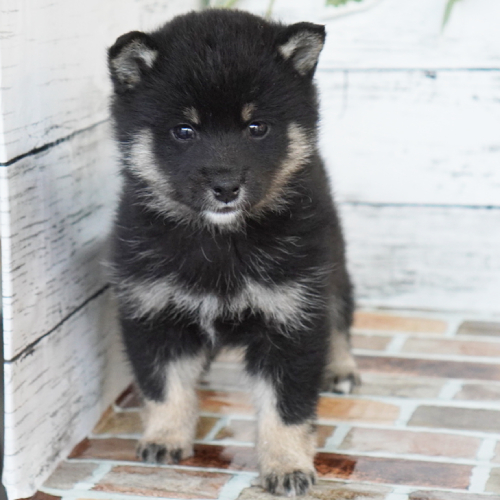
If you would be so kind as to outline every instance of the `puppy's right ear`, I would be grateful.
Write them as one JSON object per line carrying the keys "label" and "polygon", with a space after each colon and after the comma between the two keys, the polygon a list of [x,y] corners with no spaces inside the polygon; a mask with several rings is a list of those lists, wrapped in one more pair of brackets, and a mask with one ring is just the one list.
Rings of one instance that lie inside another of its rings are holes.
{"label": "puppy's right ear", "polygon": [[112,81],[115,87],[115,91],[122,92],[135,88],[140,82],[144,75],[151,70],[158,56],[158,51],[153,41],[147,34],[138,31],[134,31],[123,35],[118,38],[115,43],[108,51],[108,63]]}

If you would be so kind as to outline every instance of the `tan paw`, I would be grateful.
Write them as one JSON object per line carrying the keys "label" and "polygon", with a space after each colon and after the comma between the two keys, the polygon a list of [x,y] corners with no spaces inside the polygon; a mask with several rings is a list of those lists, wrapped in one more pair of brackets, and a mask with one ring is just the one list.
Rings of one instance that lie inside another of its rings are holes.
{"label": "tan paw", "polygon": [[289,472],[270,472],[262,475],[261,481],[262,487],[272,494],[281,496],[292,497],[305,495],[316,482],[316,476],[314,471],[293,470]]}
{"label": "tan paw", "polygon": [[193,450],[192,446],[188,446],[182,447],[174,445],[169,445],[146,441],[140,441],[137,446],[136,453],[138,458],[147,463],[168,464],[176,464],[185,459],[193,455]]}

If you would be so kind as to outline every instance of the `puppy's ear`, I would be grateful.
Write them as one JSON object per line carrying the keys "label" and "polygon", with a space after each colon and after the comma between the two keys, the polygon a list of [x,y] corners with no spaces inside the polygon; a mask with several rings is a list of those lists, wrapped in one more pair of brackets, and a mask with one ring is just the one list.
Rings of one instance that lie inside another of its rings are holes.
{"label": "puppy's ear", "polygon": [[321,51],[323,47],[326,35],[324,26],[304,22],[291,25],[285,28],[278,41],[278,51],[285,60],[290,60],[298,73],[304,76],[313,76],[318,60]]}
{"label": "puppy's ear", "polygon": [[123,35],[118,38],[115,43],[108,51],[108,62],[111,78],[115,86],[116,92],[122,92],[132,89],[138,85],[142,79],[153,67],[158,55],[158,51],[153,41],[147,34],[138,31],[134,31]]}

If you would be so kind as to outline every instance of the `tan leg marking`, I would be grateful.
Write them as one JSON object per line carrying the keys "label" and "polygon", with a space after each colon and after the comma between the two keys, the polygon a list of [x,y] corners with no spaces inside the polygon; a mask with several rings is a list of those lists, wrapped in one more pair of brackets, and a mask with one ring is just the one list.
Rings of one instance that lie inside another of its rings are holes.
{"label": "tan leg marking", "polygon": [[206,363],[206,355],[199,356],[187,358],[169,363],[166,372],[166,396],[164,402],[158,402],[147,400],[142,414],[144,426],[144,432],[138,446],[138,454],[144,460],[150,462],[158,462],[175,463],[193,454],[193,446],[198,413],[198,402],[195,387]]}
{"label": "tan leg marking", "polygon": [[355,361],[351,353],[351,348],[349,344],[348,339],[344,332],[334,331],[332,333],[330,348],[330,359],[326,369],[323,388],[326,391],[330,391],[343,394],[347,394],[351,393],[354,387],[361,384],[361,378]]}
{"label": "tan leg marking", "polygon": [[291,496],[302,495],[306,493],[315,481],[315,472],[313,462],[315,453],[316,435],[312,421],[296,425],[286,425],[282,420],[277,409],[277,400],[272,386],[264,380],[258,380],[255,384],[254,396],[258,414],[258,422],[257,445],[262,486],[273,494]]}

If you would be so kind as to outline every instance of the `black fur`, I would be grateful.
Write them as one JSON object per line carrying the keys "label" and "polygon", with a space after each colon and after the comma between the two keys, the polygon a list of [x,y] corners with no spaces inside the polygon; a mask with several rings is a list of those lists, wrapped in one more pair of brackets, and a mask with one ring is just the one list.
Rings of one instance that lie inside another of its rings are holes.
{"label": "black fur", "polygon": [[[280,416],[286,424],[298,424],[313,420],[332,331],[346,336],[352,319],[353,303],[351,286],[345,265],[343,238],[324,167],[316,148],[318,113],[316,90],[312,79],[325,34],[324,27],[305,23],[288,26],[272,23],[242,12],[214,10],[180,16],[149,36],[136,31],[121,37],[109,51],[110,70],[115,90],[112,105],[116,136],[122,154],[124,186],[115,226],[113,263],[125,346],[140,388],[147,399],[160,402],[165,396],[161,367],[204,350],[211,353],[224,345],[245,346],[248,373],[267,379],[275,388]],[[257,308],[248,307],[233,314],[222,307],[210,334],[193,313],[168,303],[154,314],[140,314],[134,302],[127,299],[128,283],[156,282],[171,275],[182,289],[201,298],[209,294],[228,305],[250,281],[266,288],[302,284],[305,295],[299,320],[280,325]],[[244,189],[240,218],[233,224],[215,224],[202,215],[218,205],[208,194],[229,182]],[[152,163],[159,175],[168,178],[169,191],[164,197],[142,172],[146,164],[135,164],[134,144],[144,131],[149,133]],[[277,189],[275,183],[287,161],[293,161],[292,126],[299,131],[304,159]],[[284,478],[284,488],[304,493],[313,481],[306,472],[294,471]],[[186,123],[194,130],[195,138],[183,141],[175,137],[175,127]],[[266,124],[269,129],[265,137],[251,137],[248,121]],[[167,453],[164,447],[140,450],[144,460],[160,459]],[[242,109],[251,102],[255,109],[250,121],[242,118]],[[279,49],[294,37],[299,41],[284,56]],[[199,124],[186,119],[186,109],[195,109]],[[267,477],[268,490],[276,490],[277,477]]]}

